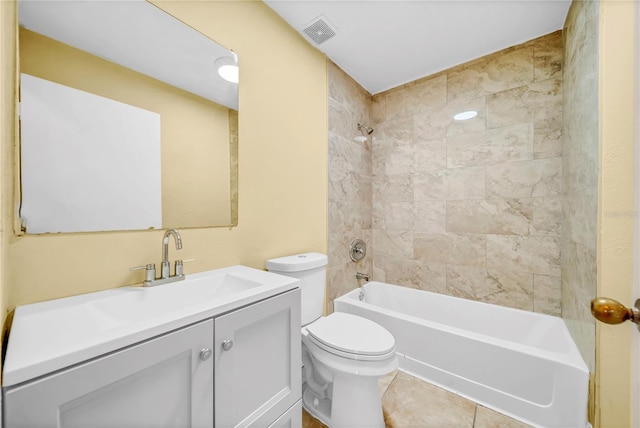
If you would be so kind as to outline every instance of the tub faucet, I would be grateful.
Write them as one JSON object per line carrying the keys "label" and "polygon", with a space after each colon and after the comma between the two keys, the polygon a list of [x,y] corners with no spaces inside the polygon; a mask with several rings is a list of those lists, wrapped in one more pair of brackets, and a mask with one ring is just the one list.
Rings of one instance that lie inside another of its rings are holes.
{"label": "tub faucet", "polygon": [[368,275],[363,273],[357,272],[355,275],[358,280],[364,280],[368,282],[369,281],[369,277]]}
{"label": "tub faucet", "polygon": [[[181,250],[182,246],[181,236],[177,230],[172,228],[165,231],[163,238],[162,245],[162,254],[161,275],[161,279],[165,279],[170,277],[170,264],[168,258],[168,248],[169,240],[170,236],[173,236],[175,241],[175,246],[177,250]],[[183,272],[178,272],[179,267],[181,271],[181,263],[179,264],[180,260],[176,260],[176,275]]]}

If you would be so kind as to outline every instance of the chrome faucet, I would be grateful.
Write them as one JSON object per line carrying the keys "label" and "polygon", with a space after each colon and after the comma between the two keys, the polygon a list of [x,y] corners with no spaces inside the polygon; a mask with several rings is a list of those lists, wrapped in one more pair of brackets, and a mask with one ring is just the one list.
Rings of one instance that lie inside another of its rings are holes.
{"label": "chrome faucet", "polygon": [[[182,244],[181,237],[177,230],[172,228],[165,231],[163,238],[162,245],[162,252],[161,275],[161,279],[165,279],[170,277],[170,264],[168,258],[168,247],[170,235],[174,237],[176,250],[180,250],[182,248]],[[181,260],[176,260],[176,276],[178,273],[178,263]]]}
{"label": "chrome faucet", "polygon": [[369,276],[366,274],[358,272],[357,271],[355,275],[357,280],[363,280],[367,282],[369,281]]}
{"label": "chrome faucet", "polygon": [[175,273],[172,277],[170,274],[170,263],[168,257],[168,249],[170,236],[174,237],[176,249],[180,250],[182,246],[181,236],[177,230],[172,228],[165,231],[162,242],[162,253],[161,274],[160,278],[155,278],[155,264],[147,264],[143,266],[132,267],[130,270],[145,270],[145,279],[143,283],[145,287],[173,282],[182,280],[186,278],[183,271],[183,260],[175,260]]}

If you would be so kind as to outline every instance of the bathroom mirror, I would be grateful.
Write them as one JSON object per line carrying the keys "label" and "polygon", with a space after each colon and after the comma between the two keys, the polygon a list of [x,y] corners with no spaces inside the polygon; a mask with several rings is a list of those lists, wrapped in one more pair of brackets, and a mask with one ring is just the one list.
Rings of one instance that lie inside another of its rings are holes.
{"label": "bathroom mirror", "polygon": [[[145,0],[109,1],[20,0],[18,12],[20,25],[19,50],[21,104],[20,109],[20,216],[22,231],[28,233],[93,232],[98,231],[227,226],[237,225],[237,172],[238,110],[237,55]],[[222,66],[232,70],[232,77],[222,78],[218,70]]]}

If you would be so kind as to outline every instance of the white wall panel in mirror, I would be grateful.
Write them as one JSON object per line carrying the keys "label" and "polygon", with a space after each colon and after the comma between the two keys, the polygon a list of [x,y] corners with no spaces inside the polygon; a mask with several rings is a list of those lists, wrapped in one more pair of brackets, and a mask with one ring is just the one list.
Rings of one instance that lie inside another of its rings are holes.
{"label": "white wall panel in mirror", "polygon": [[[155,216],[162,220],[158,226],[145,221],[144,225],[116,226],[91,230],[137,230],[152,227],[171,228],[226,226],[237,224],[238,85],[224,80],[217,74],[216,64],[239,61],[234,53],[144,0],[98,0],[76,1],[54,0],[18,0],[20,72],[51,82],[160,115],[160,145],[153,157],[161,160],[157,171],[140,171],[141,175],[160,176],[161,188],[161,208]],[[67,212],[69,224],[66,232],[87,232],[82,212]],[[89,168],[78,168],[76,158],[67,158],[67,167],[77,169],[78,181],[92,182],[100,178],[78,174],[92,172]],[[122,191],[128,192],[127,187],[138,187],[114,168],[108,180],[122,185]],[[44,233],[33,227],[33,214],[27,215],[23,202],[23,233]],[[84,113],[94,112],[97,116],[91,120],[76,118],[75,123],[101,123],[103,114],[92,108]],[[30,174],[39,174],[23,161],[21,168],[21,179],[28,182]],[[29,135],[32,126],[41,127],[42,122],[21,123],[21,135]],[[48,192],[50,198],[64,198],[68,193],[61,189]],[[95,148],[94,156],[100,156],[101,150],[109,150],[98,144],[86,145]],[[53,115],[47,125],[55,127],[58,119]],[[135,209],[135,205],[121,207],[122,211]],[[22,137],[20,145],[31,144]],[[41,137],[47,139],[47,134],[42,132]]]}
{"label": "white wall panel in mirror", "polygon": [[162,227],[160,156],[160,118],[159,114],[25,74],[21,74],[21,111],[22,135],[21,155],[22,167],[33,173],[23,176],[21,216],[26,227],[31,233],[74,232],[158,228]]}

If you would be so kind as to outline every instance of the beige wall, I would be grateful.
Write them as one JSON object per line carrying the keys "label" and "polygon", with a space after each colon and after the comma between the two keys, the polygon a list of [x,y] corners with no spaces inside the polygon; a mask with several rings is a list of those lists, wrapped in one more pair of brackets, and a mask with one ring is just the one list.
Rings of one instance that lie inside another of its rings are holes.
{"label": "beige wall", "polygon": [[[371,140],[375,133],[365,141],[358,140],[364,135],[356,128],[358,123],[370,126],[371,95],[349,76],[334,64],[329,62],[328,76],[329,84],[329,152],[328,157],[329,185],[328,206],[329,252],[328,285],[327,292],[328,312],[333,312],[333,299],[359,286],[359,282],[355,276],[356,271],[371,275],[372,247],[373,249],[372,235]],[[350,259],[349,252],[350,243],[357,238],[364,240],[367,246],[367,256],[362,260],[356,263]]]}
{"label": "beige wall", "polygon": [[13,190],[14,186],[12,165],[13,159],[12,149],[15,135],[16,123],[15,109],[16,89],[16,53],[17,27],[15,23],[16,3],[3,1],[0,4],[0,164],[1,168],[0,181],[0,317],[2,324],[2,338],[6,328],[7,311],[10,305],[9,301],[10,291],[8,290],[9,266],[10,261],[8,249],[12,241],[13,219],[12,215],[13,205]]}
{"label": "beige wall", "polygon": [[162,223],[164,227],[193,227],[230,225],[229,109],[220,105],[65,44],[22,28],[19,33],[20,71],[41,78],[158,113],[161,117],[162,209]]}
{"label": "beige wall", "polygon": [[[184,248],[179,253],[170,248],[170,258],[196,259],[184,267],[187,274],[237,263],[263,269],[267,258],[305,251],[327,252],[327,104],[326,59],[265,5],[257,1],[195,2],[180,1],[159,1],[158,5],[198,30],[238,53],[241,65],[240,77],[239,158],[239,226],[234,228],[211,228],[182,230]],[[160,263],[162,231],[123,232],[51,235],[16,237],[3,223],[2,240],[10,241],[2,253],[6,261],[1,289],[6,296],[4,307],[10,310],[18,305],[89,292],[140,282],[143,278],[141,272],[129,272],[128,267],[151,262]],[[11,81],[11,67],[3,61],[2,87]],[[11,43],[7,26],[2,25],[2,44]],[[11,159],[2,158],[2,171],[12,171]],[[3,152],[13,143],[3,134],[2,146]],[[3,209],[8,198],[3,176]],[[11,2],[1,2],[3,9],[13,7]],[[11,118],[3,116],[2,130]]]}
{"label": "beige wall", "polygon": [[[560,314],[560,286],[562,83],[562,37],[559,31],[374,96],[372,110],[374,133],[373,156],[373,230],[375,279],[470,299],[556,315]],[[478,117],[465,121],[455,122],[452,115],[467,110],[478,110]]]}
{"label": "beige wall", "polygon": [[[634,194],[634,142],[634,66],[635,45],[639,42],[634,36],[634,1],[599,1],[599,136],[600,154],[598,184],[598,192],[597,295],[614,298],[626,305],[632,305],[636,296],[632,296],[633,246]],[[596,427],[631,427],[632,406],[639,406],[639,402],[632,403],[631,387],[637,379],[631,379],[631,335],[639,334],[631,323],[618,326],[596,323]]]}

